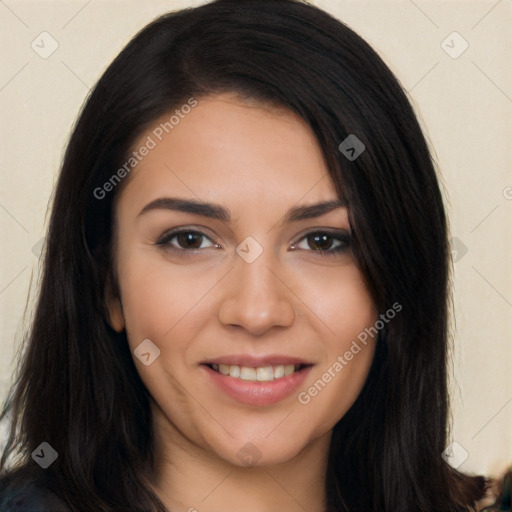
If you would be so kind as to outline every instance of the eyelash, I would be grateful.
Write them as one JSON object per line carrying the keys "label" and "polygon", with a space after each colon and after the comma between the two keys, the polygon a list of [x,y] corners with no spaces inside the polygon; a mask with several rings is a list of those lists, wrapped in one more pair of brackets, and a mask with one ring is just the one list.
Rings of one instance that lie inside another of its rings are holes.
{"label": "eyelash", "polygon": [[[295,246],[304,240],[314,235],[326,235],[332,238],[334,243],[339,242],[338,246],[334,248],[324,250],[304,249],[297,249],[314,253],[322,257],[331,257],[345,252],[349,249],[350,243],[350,235],[347,231],[335,232],[327,230],[311,231],[305,234],[296,242],[292,244],[293,250],[297,250]],[[171,244],[171,241],[181,234],[191,234],[200,236],[205,238],[211,242],[213,248],[218,248],[221,246],[213,242],[209,236],[199,231],[188,228],[184,229],[182,228],[169,231],[162,234],[155,244],[163,249],[168,250],[180,255],[187,253],[195,253],[204,249],[199,248],[189,249],[179,248]]]}

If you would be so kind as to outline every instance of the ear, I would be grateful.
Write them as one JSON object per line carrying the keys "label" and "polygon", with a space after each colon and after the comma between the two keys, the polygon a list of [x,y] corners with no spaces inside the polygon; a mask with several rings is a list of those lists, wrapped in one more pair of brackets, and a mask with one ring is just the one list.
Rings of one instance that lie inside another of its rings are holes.
{"label": "ear", "polygon": [[125,326],[124,316],[121,303],[119,299],[113,297],[108,300],[107,304],[108,316],[108,322],[115,331],[120,333],[124,330]]}
{"label": "ear", "polygon": [[110,326],[117,332],[122,332],[125,327],[125,322],[123,310],[118,287],[118,286],[114,284],[111,274],[107,277],[105,301],[107,312],[107,320]]}

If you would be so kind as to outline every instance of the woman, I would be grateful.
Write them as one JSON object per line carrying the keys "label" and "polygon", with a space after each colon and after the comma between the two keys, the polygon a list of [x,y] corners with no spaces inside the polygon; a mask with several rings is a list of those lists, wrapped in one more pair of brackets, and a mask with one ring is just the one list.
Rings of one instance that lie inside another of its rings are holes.
{"label": "woman", "polygon": [[107,69],[86,103],[71,137],[55,195],[46,246],[43,281],[26,353],[2,417],[15,417],[3,456],[3,510],[187,511],[239,510],[243,499],[243,510],[376,511],[469,511],[484,496],[486,480],[454,471],[441,456],[447,444],[447,375],[448,253],[446,219],[433,164],[415,115],[396,79],[375,52],[350,29],[317,8],[290,0],[219,0],[208,5],[163,16],[141,31]]}

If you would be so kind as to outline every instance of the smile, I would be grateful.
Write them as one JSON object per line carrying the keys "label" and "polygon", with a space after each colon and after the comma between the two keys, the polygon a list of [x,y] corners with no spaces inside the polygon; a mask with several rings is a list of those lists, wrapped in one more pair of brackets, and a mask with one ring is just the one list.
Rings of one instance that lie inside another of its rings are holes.
{"label": "smile", "polygon": [[213,370],[223,375],[239,379],[244,381],[261,382],[268,382],[286,377],[305,368],[308,365],[300,364],[272,365],[253,367],[236,365],[216,364],[210,364],[209,367]]}
{"label": "smile", "polygon": [[254,364],[254,362],[245,360],[245,364],[230,364],[209,362],[201,364],[199,368],[204,372],[206,387],[210,388],[213,384],[213,390],[220,391],[222,395],[227,396],[242,404],[254,406],[267,406],[278,402],[292,395],[302,384],[313,368],[312,364],[293,363],[283,364],[275,364],[277,361],[257,366],[247,366],[247,363]]}

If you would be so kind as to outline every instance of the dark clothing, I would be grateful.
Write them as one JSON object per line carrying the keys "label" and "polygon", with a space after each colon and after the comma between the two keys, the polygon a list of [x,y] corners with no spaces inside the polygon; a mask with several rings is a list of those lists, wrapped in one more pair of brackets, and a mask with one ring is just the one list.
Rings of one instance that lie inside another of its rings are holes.
{"label": "dark clothing", "polygon": [[35,479],[19,479],[10,475],[0,480],[0,512],[69,512],[69,509],[64,502],[59,499],[50,491],[46,488],[42,482]]}

